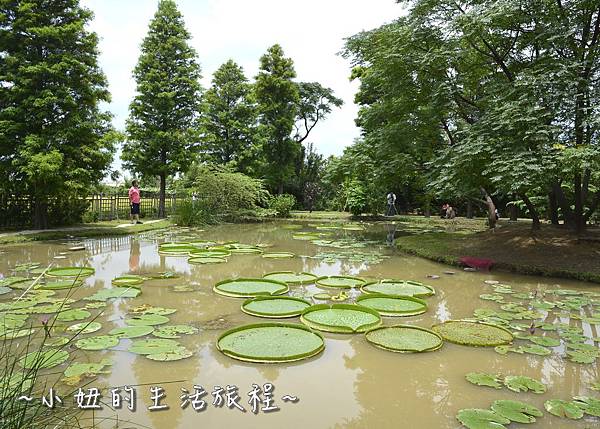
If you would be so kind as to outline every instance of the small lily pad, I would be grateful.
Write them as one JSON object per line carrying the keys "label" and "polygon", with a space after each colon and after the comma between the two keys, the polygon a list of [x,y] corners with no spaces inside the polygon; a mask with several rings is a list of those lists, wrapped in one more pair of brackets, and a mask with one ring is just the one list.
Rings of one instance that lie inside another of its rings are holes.
{"label": "small lily pad", "polygon": [[67,328],[67,331],[72,332],[76,332],[82,334],[86,334],[95,332],[101,329],[102,325],[98,322],[91,322],[87,323],[83,322],[72,325]]}
{"label": "small lily pad", "polygon": [[55,280],[57,281],[52,281],[40,284],[36,287],[37,289],[48,290],[59,290],[75,288],[82,286],[82,282],[77,280]]}
{"label": "small lily pad", "polygon": [[59,365],[65,362],[69,358],[69,354],[66,350],[47,349],[47,350],[31,352],[22,357],[19,361],[19,365],[25,369],[42,368],[51,368]]}
{"label": "small lily pad", "polygon": [[597,417],[600,417],[600,399],[592,397],[586,396],[575,396],[573,403],[578,407],[586,414]]}
{"label": "small lily pad", "polygon": [[71,309],[59,313],[55,320],[62,321],[73,321],[82,320],[87,318],[91,316],[91,314],[89,311],[82,309]]}
{"label": "small lily pad", "polygon": [[473,408],[471,409],[463,409],[459,411],[456,417],[460,422],[462,424],[469,429],[506,429],[506,425],[510,424],[510,420],[490,410]]}
{"label": "small lily pad", "polygon": [[529,404],[523,402],[511,400],[495,400],[491,406],[491,408],[495,413],[515,422],[522,423],[532,423],[536,421],[536,417],[542,417],[543,413],[535,407]]}
{"label": "small lily pad", "polygon": [[496,375],[485,373],[478,373],[472,372],[465,375],[466,380],[473,384],[481,386],[494,387],[492,388],[501,389],[502,387],[501,380]]}
{"label": "small lily pad", "polygon": [[119,343],[119,338],[115,336],[109,335],[102,335],[98,336],[80,339],[75,342],[75,346],[80,349],[92,351],[108,349],[115,346]]}
{"label": "small lily pad", "polygon": [[76,385],[85,377],[93,377],[99,374],[110,374],[110,371],[103,369],[107,366],[113,365],[110,360],[103,360],[99,363],[82,363],[74,362],[67,367],[64,373],[65,378],[61,380],[69,385]]}
{"label": "small lily pad", "polygon": [[165,325],[155,330],[152,334],[157,337],[162,338],[166,338],[175,339],[180,338],[180,334],[185,334],[189,335],[197,333],[198,329],[194,327],[187,325]]}
{"label": "small lily pad", "polygon": [[173,361],[180,360],[191,357],[193,354],[192,352],[184,347],[180,347],[168,352],[154,353],[145,355],[145,357],[151,360],[158,361]]}
{"label": "small lily pad", "polygon": [[84,300],[93,301],[106,301],[111,299],[124,298],[134,298],[138,296],[141,292],[140,290],[133,288],[115,288],[111,289],[103,289],[90,296],[83,298]]}
{"label": "small lily pad", "polygon": [[213,256],[194,256],[196,257],[191,257],[188,259],[188,263],[193,264],[200,265],[209,264],[226,263],[227,259],[221,257]]}
{"label": "small lily pad", "polygon": [[153,314],[142,314],[140,315],[135,315],[125,320],[125,323],[130,326],[151,326],[163,324],[169,322],[169,318],[161,315]]}
{"label": "small lily pad", "polygon": [[563,417],[575,420],[583,418],[584,412],[577,406],[576,402],[553,399],[555,400],[547,400],[544,404],[545,409],[550,413],[554,415],[559,417]]}
{"label": "small lily pad", "polygon": [[133,341],[132,345],[129,347],[128,351],[138,354],[145,355],[163,353],[171,353],[178,350],[180,348],[182,348],[181,344],[176,341],[169,339],[155,338],[150,339],[140,340]]}
{"label": "small lily pad", "polygon": [[128,339],[140,337],[150,334],[154,331],[154,327],[146,325],[141,325],[139,326],[130,326],[115,328],[110,331],[108,335],[114,336],[120,338]]}
{"label": "small lily pad", "polygon": [[523,376],[506,376],[504,380],[505,386],[509,389],[516,392],[524,392],[531,391],[534,393],[541,394],[546,392],[546,386],[538,380],[529,377]]}

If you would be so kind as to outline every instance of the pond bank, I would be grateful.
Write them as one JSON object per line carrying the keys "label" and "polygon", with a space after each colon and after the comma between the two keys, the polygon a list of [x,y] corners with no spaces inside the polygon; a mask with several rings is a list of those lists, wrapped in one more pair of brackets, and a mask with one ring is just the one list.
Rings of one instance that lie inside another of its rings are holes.
{"label": "pond bank", "polygon": [[89,238],[108,237],[126,235],[170,227],[173,224],[168,220],[163,220],[149,220],[140,225],[127,224],[127,221],[111,221],[77,225],[68,227],[59,228],[44,230],[29,230],[0,233],[0,245],[26,243],[36,241],[64,239],[75,236],[79,238]]}
{"label": "pond bank", "polygon": [[546,225],[539,231],[532,233],[529,222],[521,222],[515,223],[501,222],[495,231],[488,230],[471,232],[461,231],[450,231],[399,236],[396,240],[397,248],[411,254],[451,265],[460,265],[459,260],[462,256],[469,256],[493,259],[495,263],[493,268],[517,273],[564,278],[600,283],[600,231],[596,228],[590,228],[586,237],[578,238],[562,228]]}

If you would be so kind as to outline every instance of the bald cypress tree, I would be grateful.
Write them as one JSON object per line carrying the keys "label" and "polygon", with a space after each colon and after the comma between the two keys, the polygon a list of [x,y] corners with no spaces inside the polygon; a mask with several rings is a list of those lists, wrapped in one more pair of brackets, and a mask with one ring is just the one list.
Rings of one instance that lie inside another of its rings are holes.
{"label": "bald cypress tree", "polygon": [[109,101],[106,79],[98,65],[97,36],[84,27],[92,18],[92,13],[79,5],[79,0],[0,0],[0,190],[7,195],[25,194],[30,197],[32,205],[32,224],[37,228],[45,228],[53,221],[77,220],[85,208],[79,197],[86,196],[90,186],[97,183],[105,174],[112,160],[110,115],[99,109],[99,102]]}
{"label": "bald cypress tree", "polygon": [[196,131],[201,87],[199,81],[201,76],[196,51],[188,44],[191,36],[184,26],[183,18],[173,0],[160,0],[156,14],[150,24],[149,31],[142,44],[140,57],[134,71],[134,76],[137,83],[137,94],[131,104],[127,127],[128,140],[124,146],[122,157],[126,167],[145,176],[157,176],[160,180],[159,218],[165,216],[166,177],[187,169],[193,159],[192,152],[197,148],[197,138]]}

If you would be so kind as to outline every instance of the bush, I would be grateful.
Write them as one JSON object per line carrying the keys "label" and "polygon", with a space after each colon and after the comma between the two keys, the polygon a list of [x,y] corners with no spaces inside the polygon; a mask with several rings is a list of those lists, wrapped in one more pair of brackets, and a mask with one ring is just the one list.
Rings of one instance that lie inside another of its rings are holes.
{"label": "bush", "polygon": [[355,180],[349,182],[345,188],[346,198],[346,205],[348,209],[354,216],[358,216],[366,210],[367,202],[367,196],[365,191],[361,183]]}
{"label": "bush", "polygon": [[174,219],[176,224],[180,226],[191,226],[207,224],[213,224],[218,222],[217,216],[213,213],[211,213],[202,201],[194,200],[191,198],[187,198],[178,204],[175,213]]}
{"label": "bush", "polygon": [[296,203],[296,200],[294,196],[289,194],[280,194],[272,197],[269,203],[269,208],[275,212],[276,216],[286,218],[290,216],[290,212],[293,208]]}

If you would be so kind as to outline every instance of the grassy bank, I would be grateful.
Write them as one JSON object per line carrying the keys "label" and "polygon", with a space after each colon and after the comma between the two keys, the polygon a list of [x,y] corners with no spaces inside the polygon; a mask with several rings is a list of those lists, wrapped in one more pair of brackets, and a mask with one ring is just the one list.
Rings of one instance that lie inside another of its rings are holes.
{"label": "grassy bank", "polygon": [[162,220],[152,223],[144,223],[140,225],[130,225],[122,227],[117,227],[126,223],[125,221],[111,221],[77,225],[68,227],[45,230],[31,231],[33,230],[0,233],[0,245],[15,244],[37,241],[64,239],[73,237],[82,238],[93,238],[126,235],[164,228],[168,227],[172,225],[169,220]]}
{"label": "grassy bank", "polygon": [[[480,222],[461,219],[457,231],[451,231],[449,222],[445,231],[401,236],[397,238],[396,243],[399,249],[415,255],[447,264],[458,265],[461,256],[470,256],[493,259],[496,263],[493,268],[526,274],[567,278],[600,283],[600,231],[596,228],[590,228],[586,236],[578,238],[563,228],[546,225],[539,231],[532,233],[529,222],[525,221],[516,223],[501,222],[496,230],[490,231],[480,228]],[[473,222],[471,230],[469,232],[469,222]],[[416,224],[424,221],[415,219]]]}

